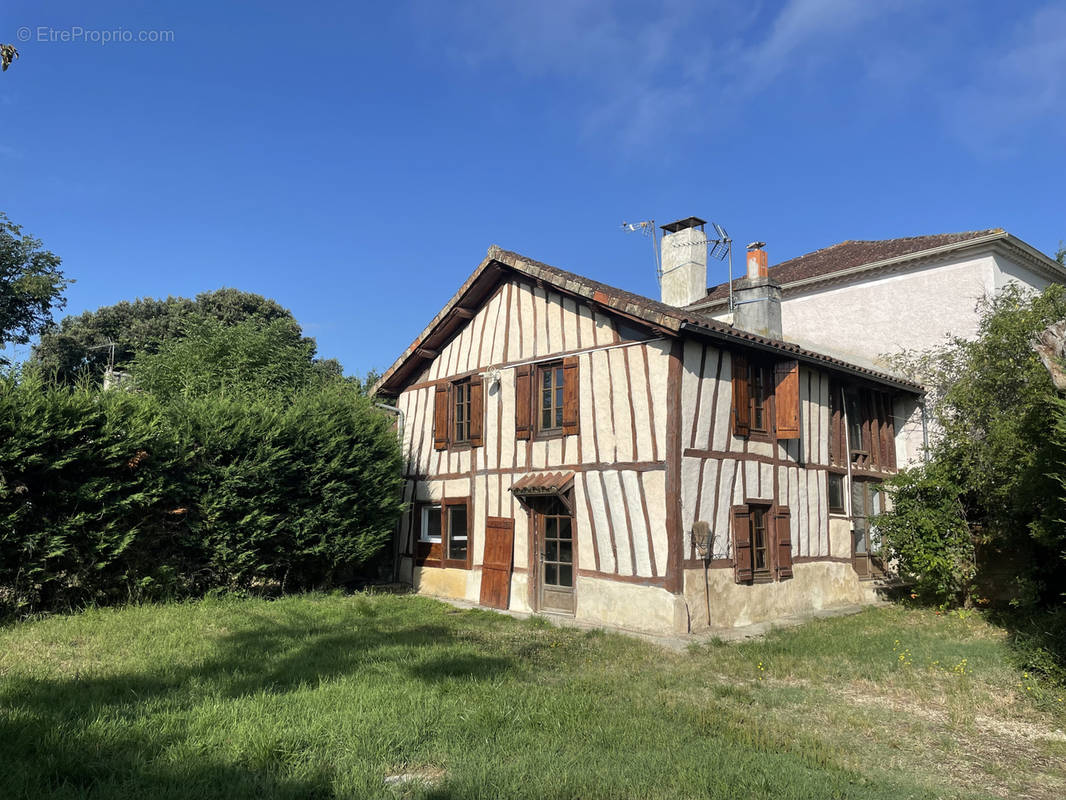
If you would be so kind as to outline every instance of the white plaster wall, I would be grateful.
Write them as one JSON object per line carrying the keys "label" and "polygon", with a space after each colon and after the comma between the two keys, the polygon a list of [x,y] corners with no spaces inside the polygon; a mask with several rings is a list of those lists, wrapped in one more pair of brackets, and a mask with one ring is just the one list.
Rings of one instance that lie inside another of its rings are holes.
{"label": "white plaster wall", "polygon": [[884,364],[880,355],[910,349],[923,350],[942,342],[946,336],[970,337],[975,334],[977,326],[976,306],[979,300],[997,289],[997,269],[993,256],[987,255],[926,266],[903,273],[862,279],[850,284],[786,297],[781,304],[784,338],[864,364]]}

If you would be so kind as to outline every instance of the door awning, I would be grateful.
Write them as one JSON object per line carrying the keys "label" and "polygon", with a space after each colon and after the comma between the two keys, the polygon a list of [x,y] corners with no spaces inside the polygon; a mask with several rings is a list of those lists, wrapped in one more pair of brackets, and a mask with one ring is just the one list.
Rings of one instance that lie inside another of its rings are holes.
{"label": "door awning", "polygon": [[514,496],[519,498],[553,496],[560,496],[569,490],[573,483],[574,477],[574,471],[552,472],[527,473],[512,484],[510,490]]}

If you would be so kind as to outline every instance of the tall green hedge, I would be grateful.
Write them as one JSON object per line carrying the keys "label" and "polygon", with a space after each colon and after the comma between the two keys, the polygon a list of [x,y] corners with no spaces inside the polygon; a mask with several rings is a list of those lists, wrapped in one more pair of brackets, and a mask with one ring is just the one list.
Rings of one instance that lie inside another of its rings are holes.
{"label": "tall green hedge", "polygon": [[165,404],[145,393],[57,385],[35,373],[0,376],[0,617],[148,597],[195,595],[213,587],[266,591],[328,586],[346,578],[380,550],[390,536],[400,509],[401,457],[390,420],[350,386],[339,382],[322,384],[287,396],[184,398]]}

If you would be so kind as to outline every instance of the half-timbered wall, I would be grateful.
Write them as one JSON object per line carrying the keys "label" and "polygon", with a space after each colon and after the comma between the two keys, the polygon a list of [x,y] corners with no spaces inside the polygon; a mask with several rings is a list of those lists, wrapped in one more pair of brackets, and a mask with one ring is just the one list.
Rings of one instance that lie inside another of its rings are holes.
{"label": "half-timbered wall", "polygon": [[[482,562],[486,517],[515,519],[515,579],[512,585],[511,607],[526,608],[529,600],[525,573],[531,562],[529,521],[523,505],[508,491],[514,481],[529,471],[575,471],[574,485],[579,615],[584,601],[580,579],[604,579],[662,587],[667,570],[666,501],[666,440],[670,343],[551,290],[516,279],[504,282],[396,401],[405,417],[404,444],[408,480],[405,499],[414,503],[448,497],[471,497],[472,569],[467,576],[452,577],[451,594],[465,581],[461,594],[476,600],[479,566]],[[579,431],[575,436],[517,439],[515,425],[515,367],[576,353],[579,378]],[[484,379],[484,436],[482,447],[434,449],[433,408],[436,385],[472,374],[491,374],[498,369],[501,380]],[[412,513],[402,519],[400,535],[402,554],[409,559],[413,553],[416,522]]]}
{"label": "half-timbered wall", "polygon": [[687,560],[695,557],[690,536],[695,521],[707,521],[715,535],[714,552],[717,561],[731,560],[730,507],[756,501],[788,507],[791,511],[791,539],[794,559],[830,557],[826,468],[828,464],[829,376],[823,372],[805,367],[799,368],[800,439],[765,441],[732,435],[732,356],[729,350],[691,340],[685,343],[682,388],[682,521],[685,538],[682,549]]}

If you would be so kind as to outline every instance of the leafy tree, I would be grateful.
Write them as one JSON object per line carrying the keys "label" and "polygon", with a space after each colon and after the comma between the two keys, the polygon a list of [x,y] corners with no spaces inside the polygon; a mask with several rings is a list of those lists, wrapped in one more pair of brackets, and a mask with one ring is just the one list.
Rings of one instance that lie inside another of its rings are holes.
{"label": "leafy tree", "polygon": [[67,383],[74,383],[83,372],[98,381],[106,369],[110,355],[105,345],[110,341],[115,342],[115,363],[119,366],[127,365],[140,354],[154,353],[165,343],[183,336],[191,320],[214,320],[229,326],[251,319],[266,323],[277,321],[286,323],[275,330],[288,341],[304,341],[314,347],[313,340],[304,338],[300,327],[289,311],[276,302],[258,295],[231,288],[224,288],[212,292],[202,293],[192,300],[181,297],[169,297],[163,300],[148,298],[127,301],[63,319],[57,327],[43,335],[33,354],[33,362]]}
{"label": "leafy tree", "polygon": [[[879,521],[887,545],[903,566],[919,575],[926,590],[936,587],[940,599],[968,600],[975,584],[1020,607],[1060,602],[1066,589],[1066,507],[1060,475],[1066,473],[1066,442],[1053,434],[1064,410],[1047,371],[1032,347],[1034,337],[1050,323],[1066,318],[1066,286],[1052,285],[1036,296],[1010,286],[985,304],[976,340],[955,339],[911,363],[912,373],[930,387],[935,434],[926,466],[904,472],[887,486],[897,505]],[[975,582],[963,574],[967,558],[957,558],[963,529],[971,537],[976,567]],[[937,561],[938,566],[931,571],[929,553],[955,553]]]}
{"label": "leafy tree", "polygon": [[133,361],[132,369],[136,386],[167,402],[179,397],[226,396],[260,396],[266,394],[288,394],[310,385],[331,379],[331,370],[316,366],[313,359],[314,343],[295,335],[288,320],[278,319],[267,322],[251,319],[227,326],[216,319],[191,318],[181,327],[181,335],[167,339],[156,353],[140,353]]}
{"label": "leafy tree", "polygon": [[45,330],[50,323],[53,309],[61,309],[65,303],[61,294],[69,283],[59,270],[61,260],[51,252],[43,249],[41,241],[27,234],[0,211],[0,345],[7,343],[26,344],[34,336]]}

